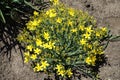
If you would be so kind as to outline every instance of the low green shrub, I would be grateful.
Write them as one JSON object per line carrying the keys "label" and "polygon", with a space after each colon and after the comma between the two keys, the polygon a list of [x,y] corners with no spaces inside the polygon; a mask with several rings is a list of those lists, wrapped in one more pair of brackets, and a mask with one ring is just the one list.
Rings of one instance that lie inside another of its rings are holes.
{"label": "low green shrub", "polygon": [[96,20],[91,16],[90,16],[85,12],[71,8],[68,7],[61,3],[57,0],[52,0],[50,1],[54,4],[48,10],[44,10],[39,13],[35,11],[34,14],[26,24],[27,28],[26,28],[18,35],[17,39],[21,42],[25,43],[24,62],[26,63],[30,62],[32,65],[34,71],[37,72],[42,72],[40,71],[50,74],[48,73],[53,73],[57,74],[58,77],[67,78],[72,78],[78,71],[79,75],[86,75],[92,77],[94,80],[97,74],[94,72],[92,68],[98,66],[100,62],[104,61],[104,51],[106,47],[107,43],[105,41],[109,40],[110,36],[109,31],[106,27],[100,27],[102,28],[95,27],[96,25]]}

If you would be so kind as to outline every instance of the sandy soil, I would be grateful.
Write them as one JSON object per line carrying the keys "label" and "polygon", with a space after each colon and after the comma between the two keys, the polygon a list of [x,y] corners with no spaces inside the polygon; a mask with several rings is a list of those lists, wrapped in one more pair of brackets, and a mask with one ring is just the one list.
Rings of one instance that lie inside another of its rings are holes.
{"label": "sandy soil", "polygon": [[[101,26],[105,26],[109,25],[109,28],[113,34],[118,35],[120,35],[120,0],[60,0],[64,3],[74,8],[79,9],[86,11],[91,15],[95,17],[98,23],[96,24],[100,27]],[[29,64],[25,64],[23,65],[22,57],[20,56],[20,52],[18,48],[18,46],[16,46],[15,49],[13,48],[11,53],[12,53],[11,57],[11,61],[10,61],[5,57],[7,56],[1,55],[0,58],[0,80],[44,80],[43,78],[48,76],[42,73],[34,73],[32,69],[31,69]],[[104,65],[104,66],[100,68],[100,73],[99,73],[102,80],[120,80],[120,41],[113,41],[112,43],[111,41],[105,52],[106,56],[108,57],[108,61],[109,65]],[[0,47],[4,46],[3,45],[1,41],[0,43]],[[84,80],[89,80],[91,79],[83,78],[81,79]]]}

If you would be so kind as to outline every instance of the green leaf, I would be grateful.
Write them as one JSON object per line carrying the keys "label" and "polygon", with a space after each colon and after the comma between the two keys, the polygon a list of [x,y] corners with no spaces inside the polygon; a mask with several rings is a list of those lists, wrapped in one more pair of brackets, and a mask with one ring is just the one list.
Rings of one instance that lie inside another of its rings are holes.
{"label": "green leaf", "polygon": [[12,2],[19,2],[19,0],[12,0]]}
{"label": "green leaf", "polygon": [[24,3],[28,6],[29,6],[33,9],[37,11],[41,11],[40,10],[33,6],[31,3],[26,1],[27,0],[24,0]]}
{"label": "green leaf", "polygon": [[6,23],[6,21],[2,12],[0,8],[0,20],[4,23]]}
{"label": "green leaf", "polygon": [[120,35],[118,36],[112,36],[110,39],[110,41],[120,41]]}
{"label": "green leaf", "polygon": [[109,39],[107,42],[103,47],[104,47],[103,49],[104,51],[107,47],[109,43]]}
{"label": "green leaf", "polygon": [[69,56],[74,56],[79,55],[80,50],[81,51],[79,47],[75,52],[70,52],[66,54]]}
{"label": "green leaf", "polygon": [[23,0],[12,0],[13,3],[23,3],[25,1]]}
{"label": "green leaf", "polygon": [[84,62],[80,61],[78,61],[73,64],[75,65],[79,65],[84,64]]}
{"label": "green leaf", "polygon": [[50,63],[51,63],[55,60],[54,59],[50,58],[44,58]]}

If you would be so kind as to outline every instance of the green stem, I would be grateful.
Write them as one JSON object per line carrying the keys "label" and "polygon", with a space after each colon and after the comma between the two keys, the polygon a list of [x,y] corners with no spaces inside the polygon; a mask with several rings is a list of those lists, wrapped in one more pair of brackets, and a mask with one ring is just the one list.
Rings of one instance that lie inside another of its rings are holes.
{"label": "green stem", "polygon": [[106,44],[103,49],[104,51],[106,49],[110,41],[108,40]]}
{"label": "green stem", "polygon": [[120,35],[118,36],[111,37],[109,41],[120,41]]}
{"label": "green stem", "polygon": [[40,12],[40,10],[36,8],[31,4],[25,0],[24,1],[24,3],[29,6],[33,9],[39,12]]}

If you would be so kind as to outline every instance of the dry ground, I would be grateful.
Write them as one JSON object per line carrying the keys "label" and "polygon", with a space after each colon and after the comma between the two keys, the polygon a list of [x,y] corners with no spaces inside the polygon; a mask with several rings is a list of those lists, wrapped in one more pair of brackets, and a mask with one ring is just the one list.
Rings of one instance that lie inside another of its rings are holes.
{"label": "dry ground", "polygon": [[[98,23],[98,26],[104,26],[109,25],[109,28],[113,34],[118,35],[120,35],[120,0],[60,0],[64,3],[74,8],[79,9],[86,11],[91,15],[95,17]],[[34,73],[30,67],[30,65],[28,64],[23,65],[22,59],[20,55],[20,50],[19,52],[17,45],[16,48],[16,52],[15,49],[12,49],[11,61],[9,62],[6,56],[1,55],[0,58],[0,80],[43,80],[43,76],[44,77],[48,76],[43,74],[38,73]],[[108,61],[110,65],[106,65],[100,68],[100,73],[99,73],[102,80],[120,80],[120,41],[116,41],[114,42],[110,42],[109,46],[108,46],[106,51],[105,52],[106,56],[108,57]],[[1,41],[0,43],[0,48],[3,45]],[[87,79],[83,78],[82,80],[89,80],[91,79]]]}

